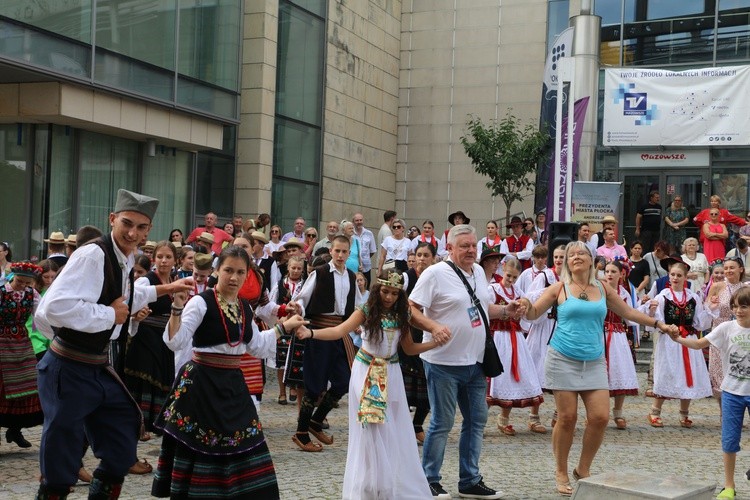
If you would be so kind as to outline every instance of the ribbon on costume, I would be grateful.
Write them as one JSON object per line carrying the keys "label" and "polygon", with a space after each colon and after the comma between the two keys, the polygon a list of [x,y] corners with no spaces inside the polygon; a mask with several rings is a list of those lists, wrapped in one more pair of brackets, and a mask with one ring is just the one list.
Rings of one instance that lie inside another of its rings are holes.
{"label": "ribbon on costume", "polygon": [[387,403],[387,364],[398,363],[398,353],[394,354],[391,358],[383,358],[373,356],[362,349],[357,352],[356,359],[370,366],[369,367],[364,382],[362,392],[360,396],[357,418],[358,422],[365,426],[368,424],[381,424],[385,422]]}
{"label": "ribbon on costume", "polygon": [[515,381],[518,382],[520,381],[520,377],[518,365],[517,337],[516,332],[516,325],[515,321],[510,321],[510,336],[512,352],[511,357],[511,373]]}
{"label": "ribbon on costume", "polygon": [[[686,382],[688,387],[693,387],[692,369],[691,368],[688,348],[682,344],[682,355],[684,368],[685,372]],[[685,339],[690,333],[682,324],[679,328],[680,336]]]}

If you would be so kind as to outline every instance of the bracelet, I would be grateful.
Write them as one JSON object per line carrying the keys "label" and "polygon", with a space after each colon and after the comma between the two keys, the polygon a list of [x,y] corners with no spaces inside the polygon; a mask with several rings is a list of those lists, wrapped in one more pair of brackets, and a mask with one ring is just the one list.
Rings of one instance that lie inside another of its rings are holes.
{"label": "bracelet", "polygon": [[314,331],[313,329],[309,329],[310,333],[310,339],[313,339],[314,337]]}
{"label": "bracelet", "polygon": [[657,327],[659,320],[657,320],[659,319],[655,320],[653,327],[653,328],[657,329]]}
{"label": "bracelet", "polygon": [[274,327],[274,329],[276,332],[276,336],[277,340],[283,335],[284,335],[285,332],[282,326],[281,327],[281,323],[277,323]]}
{"label": "bracelet", "polygon": [[180,307],[177,307],[173,305],[171,307],[172,312],[173,311],[180,311],[184,310],[184,306]]}
{"label": "bracelet", "polygon": [[174,308],[171,312],[171,316],[173,316],[177,317],[181,316],[182,312],[182,310],[174,310]]}

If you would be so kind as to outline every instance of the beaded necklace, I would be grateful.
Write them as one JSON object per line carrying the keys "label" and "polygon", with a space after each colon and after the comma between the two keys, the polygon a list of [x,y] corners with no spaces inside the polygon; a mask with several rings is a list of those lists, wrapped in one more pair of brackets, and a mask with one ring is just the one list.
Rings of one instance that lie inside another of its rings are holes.
{"label": "beaded necklace", "polygon": [[[225,332],[225,336],[227,343],[230,347],[236,347],[242,342],[245,323],[245,319],[244,308],[240,306],[239,302],[230,305],[218,291],[214,288],[214,294],[216,302]],[[226,319],[228,316],[233,322],[238,325],[239,340],[233,344],[230,339],[229,331]]]}
{"label": "beaded necklace", "polygon": [[670,287],[670,291],[672,300],[676,307],[682,311],[686,308],[688,297],[687,293],[684,290],[682,291],[683,295],[682,299],[680,300],[677,299],[674,289]]}

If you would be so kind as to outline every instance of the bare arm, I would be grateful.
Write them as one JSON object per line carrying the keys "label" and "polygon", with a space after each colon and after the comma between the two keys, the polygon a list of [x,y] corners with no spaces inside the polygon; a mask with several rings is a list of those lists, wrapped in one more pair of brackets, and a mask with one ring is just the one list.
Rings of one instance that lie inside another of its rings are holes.
{"label": "bare arm", "polygon": [[522,312],[525,305],[525,318],[532,321],[538,318],[550,308],[557,300],[558,295],[563,285],[561,281],[548,286],[536,302],[532,304],[530,300],[525,297],[519,300],[522,310]]}
{"label": "bare arm", "polygon": [[670,333],[678,331],[678,327],[674,325],[668,325],[661,321],[655,321],[652,317],[634,309],[625,303],[619,295],[610,287],[603,287],[606,292],[607,307],[616,314],[624,319],[646,326],[654,327],[659,329],[665,333]]}
{"label": "bare arm", "polygon": [[422,311],[422,306],[410,300],[409,302],[411,313],[411,325],[422,330],[429,331],[434,339],[439,342],[446,342],[450,337],[451,333],[449,328],[434,321],[424,315]]}
{"label": "bare arm", "polygon": [[674,334],[669,336],[676,342],[685,346],[691,349],[700,350],[709,347],[710,343],[707,337],[697,338],[682,337],[678,334]]}
{"label": "bare arm", "polygon": [[[416,343],[413,340],[410,332],[402,332],[400,340],[400,344],[406,354],[411,355],[417,355],[439,346],[442,344],[432,340],[428,342]],[[443,342],[444,344],[450,337]]]}
{"label": "bare arm", "polygon": [[641,231],[640,232],[642,218],[642,214],[638,213],[636,216],[635,223],[636,228],[635,229],[635,236],[637,237],[639,236]]}
{"label": "bare arm", "polygon": [[348,319],[337,326],[320,329],[310,329],[309,327],[301,326],[297,328],[296,338],[303,339],[312,338],[316,340],[336,340],[342,338],[350,332],[354,331],[365,322],[365,317],[360,309],[355,309]]}
{"label": "bare arm", "polygon": [[380,275],[385,261],[386,255],[386,250],[383,248],[381,248],[379,261],[377,269],[377,274]]}

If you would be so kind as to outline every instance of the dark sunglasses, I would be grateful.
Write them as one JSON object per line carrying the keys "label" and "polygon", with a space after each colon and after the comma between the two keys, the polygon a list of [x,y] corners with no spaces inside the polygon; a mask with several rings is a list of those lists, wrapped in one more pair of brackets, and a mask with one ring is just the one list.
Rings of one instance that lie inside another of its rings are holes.
{"label": "dark sunglasses", "polygon": [[400,229],[404,227],[401,225],[394,225],[393,224],[392,229]]}
{"label": "dark sunglasses", "polygon": [[317,237],[317,234],[306,234],[306,237],[310,238]]}

